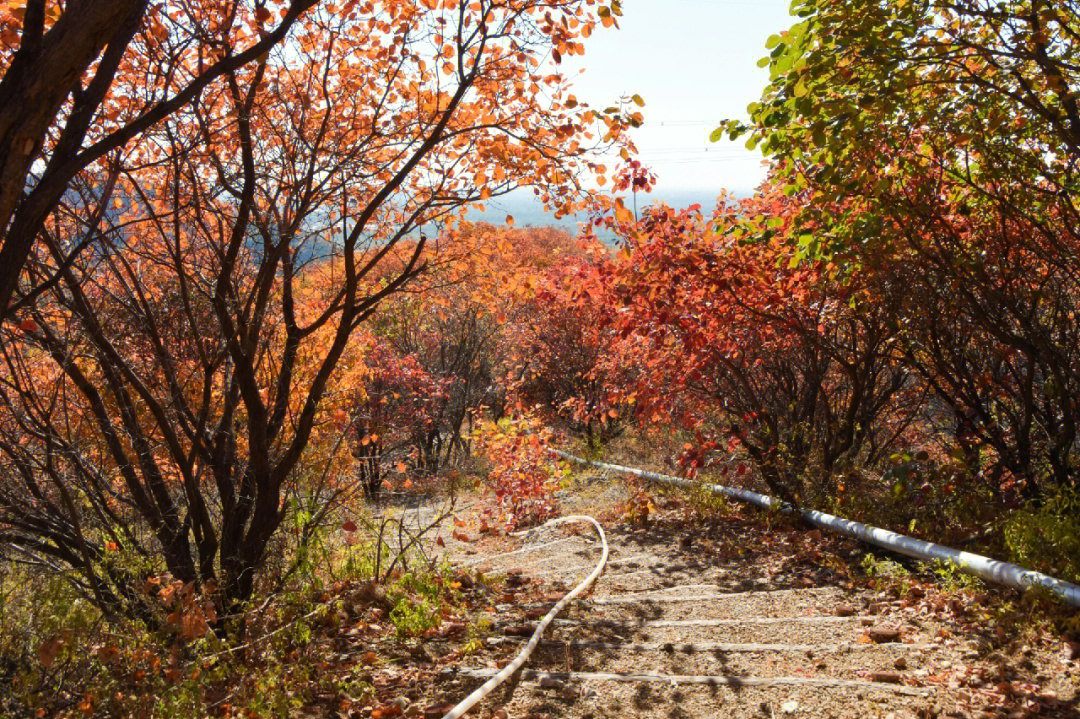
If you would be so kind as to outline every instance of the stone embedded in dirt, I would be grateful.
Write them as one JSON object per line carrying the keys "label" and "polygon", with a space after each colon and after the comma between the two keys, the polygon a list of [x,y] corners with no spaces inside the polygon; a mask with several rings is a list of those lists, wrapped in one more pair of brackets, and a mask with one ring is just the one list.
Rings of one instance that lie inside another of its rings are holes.
{"label": "stone embedded in dirt", "polygon": [[544,616],[550,608],[544,607],[536,607],[526,611],[524,616],[528,619],[538,619]]}
{"label": "stone embedded in dirt", "polygon": [[425,719],[440,719],[455,706],[451,704],[434,704],[424,708],[424,715]]}
{"label": "stone embedded in dirt", "polygon": [[899,628],[891,627],[871,627],[867,633],[870,639],[877,644],[899,642],[901,637],[901,632]]}
{"label": "stone embedded in dirt", "polygon": [[870,681],[888,683],[902,683],[903,675],[898,672],[892,671],[875,671],[870,674]]}
{"label": "stone embedded in dirt", "polygon": [[500,708],[493,711],[490,716],[490,719],[508,719],[508,715],[505,709]]}
{"label": "stone embedded in dirt", "polygon": [[854,606],[847,604],[842,604],[835,607],[834,612],[835,616],[842,617],[849,617],[856,614],[856,610]]}
{"label": "stone embedded in dirt", "polygon": [[785,714],[793,714],[797,712],[799,708],[798,702],[794,700],[790,700],[781,704],[781,711]]}
{"label": "stone embedded in dirt", "polygon": [[1064,647],[1064,652],[1065,656],[1068,661],[1075,661],[1080,660],[1080,642],[1074,641],[1066,641]]}
{"label": "stone embedded in dirt", "polygon": [[907,668],[907,661],[905,657],[898,657],[894,662],[894,668],[898,670],[903,670]]}

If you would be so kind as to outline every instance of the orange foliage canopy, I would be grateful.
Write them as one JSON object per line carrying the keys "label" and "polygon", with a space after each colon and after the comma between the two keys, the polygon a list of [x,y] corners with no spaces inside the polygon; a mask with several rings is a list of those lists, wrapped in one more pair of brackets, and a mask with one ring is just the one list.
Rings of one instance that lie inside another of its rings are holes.
{"label": "orange foliage canopy", "polygon": [[[26,298],[18,327],[5,327],[0,459],[24,484],[5,483],[0,529],[33,553],[74,566],[103,605],[125,605],[129,596],[123,574],[99,572],[105,541],[160,559],[176,579],[217,585],[229,601],[249,597],[268,544],[290,509],[283,497],[301,483],[326,479],[318,460],[327,462],[331,422],[345,378],[363,376],[363,350],[350,339],[384,301],[436,263],[471,252],[449,232],[435,244],[421,230],[439,230],[475,202],[529,184],[557,211],[570,211],[580,199],[581,174],[601,170],[588,151],[623,143],[624,117],[593,111],[569,96],[567,82],[549,58],[579,53],[600,17],[594,0],[471,2],[353,1],[311,9],[286,42],[206,86],[197,102],[185,106],[130,145],[77,177],[65,206],[51,218],[28,276],[37,293]],[[110,90],[120,114],[137,111],[127,103],[149,91],[139,70],[156,56],[149,49]],[[239,41],[260,35],[268,6],[231,28]],[[159,42],[173,38],[168,23]]]}

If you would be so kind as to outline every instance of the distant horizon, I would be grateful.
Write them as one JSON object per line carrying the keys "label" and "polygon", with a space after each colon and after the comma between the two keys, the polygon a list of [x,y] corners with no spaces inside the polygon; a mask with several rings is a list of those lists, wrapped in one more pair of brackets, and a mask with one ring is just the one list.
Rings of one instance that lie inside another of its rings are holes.
{"label": "distant horizon", "polygon": [[[585,218],[577,214],[556,219],[553,214],[545,211],[540,203],[526,187],[503,196],[486,201],[484,210],[470,210],[466,217],[473,222],[486,222],[493,225],[504,225],[508,215],[514,218],[514,227],[553,227],[576,230]],[[658,192],[638,193],[638,210],[661,201],[679,210],[698,203],[704,211],[713,208],[721,194],[726,192],[737,198],[745,198],[753,195],[754,190],[736,189],[685,189],[672,188]],[[631,194],[624,195],[630,208]]]}

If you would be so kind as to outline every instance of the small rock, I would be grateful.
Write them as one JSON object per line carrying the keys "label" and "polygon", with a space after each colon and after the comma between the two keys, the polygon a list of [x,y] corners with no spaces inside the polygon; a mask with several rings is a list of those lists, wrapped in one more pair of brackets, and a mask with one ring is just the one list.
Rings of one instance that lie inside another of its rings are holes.
{"label": "small rock", "polygon": [[793,714],[797,712],[799,708],[798,702],[794,700],[790,700],[781,704],[781,711],[785,714]]}
{"label": "small rock", "polygon": [[540,688],[545,689],[561,690],[565,688],[565,684],[563,681],[550,677],[545,676],[540,679],[539,684]]}
{"label": "small rock", "polygon": [[490,719],[508,719],[508,715],[506,710],[501,708],[494,710],[491,714]]}
{"label": "small rock", "polygon": [[1066,641],[1064,647],[1065,658],[1069,661],[1075,661],[1080,660],[1080,642],[1074,641]]}
{"label": "small rock", "polygon": [[871,627],[867,632],[870,639],[876,644],[899,642],[901,637],[901,633],[899,628],[891,627],[882,627]]}
{"label": "small rock", "polygon": [[898,657],[894,662],[894,668],[898,670],[903,670],[907,668],[907,661],[905,657]]}
{"label": "small rock", "polygon": [[847,604],[842,604],[835,607],[834,612],[835,616],[840,617],[849,617],[856,614],[856,610],[854,606]]}
{"label": "small rock", "polygon": [[898,684],[902,682],[902,676],[899,672],[887,671],[876,671],[870,673],[870,679],[875,682],[892,683]]}

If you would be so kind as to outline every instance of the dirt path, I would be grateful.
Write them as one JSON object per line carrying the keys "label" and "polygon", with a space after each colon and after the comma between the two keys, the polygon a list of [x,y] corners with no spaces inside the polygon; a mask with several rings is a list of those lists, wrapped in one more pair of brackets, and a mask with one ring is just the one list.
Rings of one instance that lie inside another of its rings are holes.
{"label": "dirt path", "polygon": [[[470,714],[479,717],[792,717],[1077,716],[1078,670],[1053,643],[1027,643],[1018,632],[1003,632],[980,618],[1000,597],[984,596],[985,608],[912,579],[906,593],[872,588],[851,569],[864,550],[856,544],[785,524],[770,527],[759,515],[734,515],[691,528],[673,508],[642,529],[605,521],[612,556],[590,599],[576,603],[556,623],[523,672]],[[492,627],[485,651],[460,661],[440,675],[438,690],[446,697],[462,697],[512,657],[550,603],[587,574],[600,554],[595,539],[583,526],[578,534],[542,529],[525,538],[477,543],[448,542],[451,556],[490,575],[507,575],[506,591],[490,612]],[[609,503],[592,507],[602,514]]]}

